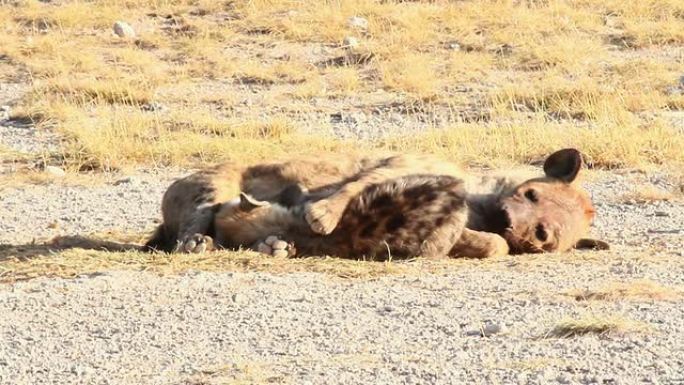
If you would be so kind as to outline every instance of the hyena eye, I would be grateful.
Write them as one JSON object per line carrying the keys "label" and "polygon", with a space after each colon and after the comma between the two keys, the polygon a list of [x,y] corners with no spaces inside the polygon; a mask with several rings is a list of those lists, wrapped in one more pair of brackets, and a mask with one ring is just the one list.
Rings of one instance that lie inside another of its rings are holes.
{"label": "hyena eye", "polygon": [[529,190],[525,191],[524,196],[529,200],[534,203],[538,202],[538,197],[537,192],[533,189],[527,189]]}
{"label": "hyena eye", "polygon": [[543,225],[539,223],[536,227],[535,234],[536,238],[542,242],[546,242],[548,239],[548,234]]}

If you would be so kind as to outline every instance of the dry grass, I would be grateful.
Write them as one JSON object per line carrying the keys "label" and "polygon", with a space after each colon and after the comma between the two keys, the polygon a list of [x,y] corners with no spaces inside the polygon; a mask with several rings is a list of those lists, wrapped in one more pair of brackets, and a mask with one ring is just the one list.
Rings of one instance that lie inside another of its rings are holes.
{"label": "dry grass", "polygon": [[621,334],[637,332],[644,332],[649,329],[645,324],[618,316],[607,316],[609,317],[591,315],[578,318],[569,318],[561,321],[551,330],[545,336],[545,338],[569,338],[587,335],[597,335],[601,336],[606,335]]}
{"label": "dry grass", "polygon": [[[8,283],[40,277],[50,277],[73,278],[78,276],[113,270],[129,270],[150,271],[164,275],[169,274],[178,274],[192,270],[207,271],[268,272],[272,274],[281,274],[297,272],[315,272],[343,278],[357,278],[364,279],[388,275],[418,275],[430,273],[445,273],[475,263],[469,260],[433,261],[419,260],[384,262],[347,260],[329,257],[295,258],[268,258],[251,251],[218,251],[201,254],[173,255],[158,253],[145,253],[137,251],[138,245],[145,237],[134,234],[109,233],[90,237],[65,237],[57,238],[45,244],[7,245],[0,246],[0,283]],[[496,264],[502,262],[496,258],[487,261]],[[117,239],[117,241],[105,241],[105,239]]]}
{"label": "dry grass", "polygon": [[[582,148],[599,167],[684,165],[684,133],[660,114],[684,109],[684,97],[675,92],[683,63],[684,19],[679,1],[645,1],[569,2],[554,0],[541,2],[461,1],[412,2],[347,0],[336,2],[270,0],[226,3],[205,0],[135,1],[64,1],[59,4],[24,0],[0,9],[0,78],[27,81],[31,90],[20,106],[25,116],[68,137],[61,152],[66,165],[74,170],[142,165],[195,165],[227,159],[255,161],[296,152],[396,150],[440,153],[458,161],[486,164],[526,161],[558,147],[572,145]],[[399,104],[436,127],[415,139],[390,138],[380,143],[348,143],[325,137],[302,136],[296,128],[308,114],[365,109]],[[138,32],[136,41],[114,37],[110,28],[115,20],[128,20]],[[358,60],[335,61],[351,54],[342,42],[348,35],[360,41]],[[474,123],[449,118],[473,109],[486,118]],[[167,112],[150,112],[140,108],[152,101],[169,107]],[[351,15],[368,19],[367,30],[348,25]],[[276,119],[286,130],[263,129]]]}
{"label": "dry grass", "polygon": [[665,286],[649,280],[639,280],[630,282],[617,282],[605,285],[597,289],[575,290],[565,293],[579,301],[620,301],[624,300],[631,301],[666,300],[675,300],[681,298],[684,292],[680,289]]}
{"label": "dry grass", "polygon": [[639,204],[661,201],[670,201],[676,199],[677,195],[673,192],[664,189],[651,184],[646,184],[637,186],[630,192],[622,196],[620,200],[626,202],[641,203]]}

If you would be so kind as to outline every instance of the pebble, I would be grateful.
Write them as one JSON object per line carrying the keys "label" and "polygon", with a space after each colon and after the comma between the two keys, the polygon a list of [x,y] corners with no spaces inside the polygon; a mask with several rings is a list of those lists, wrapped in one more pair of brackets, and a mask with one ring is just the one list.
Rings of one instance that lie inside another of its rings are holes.
{"label": "pebble", "polygon": [[354,28],[361,30],[367,30],[369,25],[369,23],[367,19],[359,16],[352,16],[347,20],[347,24],[351,27]]}
{"label": "pebble", "polygon": [[47,174],[58,177],[62,177],[66,175],[66,173],[62,168],[54,166],[46,166],[44,170]]}
{"label": "pebble", "polygon": [[457,42],[450,42],[447,44],[447,48],[453,51],[460,51],[461,49],[461,45]]}
{"label": "pebble", "polygon": [[359,46],[359,42],[357,38],[350,36],[346,36],[343,41],[343,45],[345,48],[349,48],[351,49],[356,48]]}
{"label": "pebble", "polygon": [[168,107],[161,103],[157,102],[151,102],[142,105],[141,108],[143,111],[154,112],[161,112],[168,111]]}
{"label": "pebble", "polygon": [[10,106],[5,105],[1,105],[3,106],[0,106],[0,120],[9,120],[11,114],[11,110]]}
{"label": "pebble", "polygon": [[116,21],[113,26],[113,32],[118,36],[122,38],[133,38],[137,35],[136,34],[134,30],[128,23],[121,21]]}
{"label": "pebble", "polygon": [[125,184],[130,184],[134,182],[134,178],[130,176],[128,176],[118,180],[113,183],[114,186],[117,186]]}

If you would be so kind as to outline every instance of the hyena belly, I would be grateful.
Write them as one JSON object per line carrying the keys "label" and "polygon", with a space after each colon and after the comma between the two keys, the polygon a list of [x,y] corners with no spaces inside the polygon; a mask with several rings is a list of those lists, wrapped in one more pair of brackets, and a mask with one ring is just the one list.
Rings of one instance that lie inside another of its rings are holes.
{"label": "hyena belly", "polygon": [[412,175],[369,186],[359,195],[350,201],[338,225],[330,235],[307,239],[294,240],[297,250],[309,254],[327,254],[350,258],[382,259],[415,257],[420,256],[431,258],[446,257],[460,236],[467,220],[466,194],[462,180],[449,176],[421,175]]}

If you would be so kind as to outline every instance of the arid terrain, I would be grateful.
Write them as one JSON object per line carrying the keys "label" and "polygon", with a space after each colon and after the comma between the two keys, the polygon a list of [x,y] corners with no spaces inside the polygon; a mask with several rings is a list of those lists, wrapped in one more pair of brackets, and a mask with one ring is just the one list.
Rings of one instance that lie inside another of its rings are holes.
{"label": "arid terrain", "polygon": [[[684,384],[684,3],[676,0],[609,1],[296,1],[114,0],[68,1],[0,0],[0,325],[0,384],[265,384]],[[324,257],[300,259],[268,258],[248,251],[174,255],[59,248],[59,241],[75,236],[139,245],[159,221],[161,194],[174,179],[219,161],[250,162],[283,159],[301,154],[397,152],[430,152],[473,169],[536,168],[550,151],[569,146],[582,150],[587,166],[581,178],[598,210],[591,234],[611,243],[611,250],[468,260],[367,262]]]}

